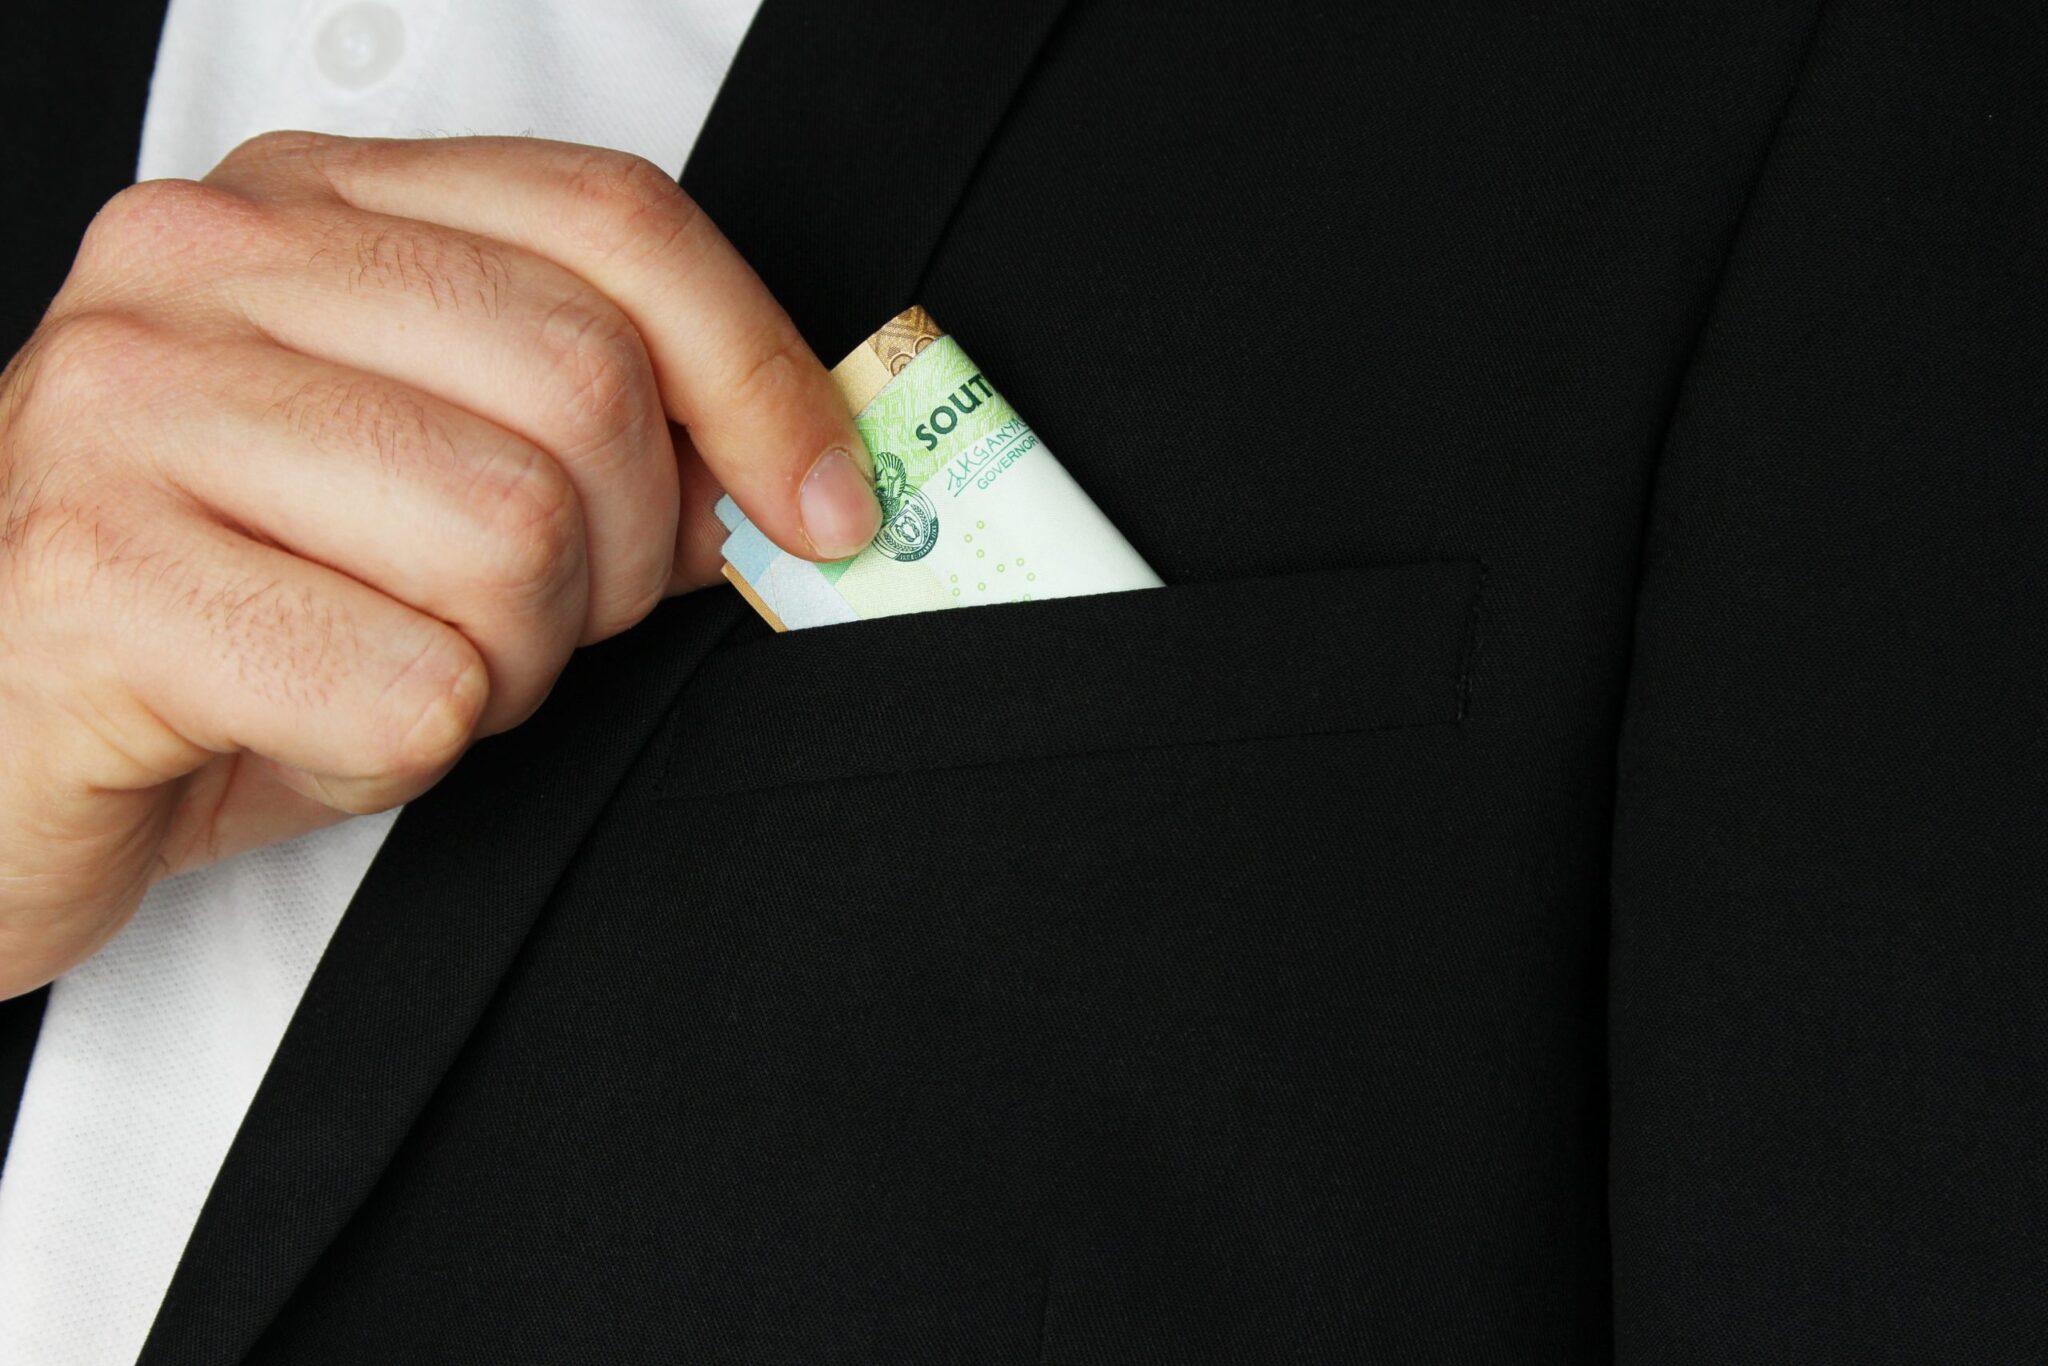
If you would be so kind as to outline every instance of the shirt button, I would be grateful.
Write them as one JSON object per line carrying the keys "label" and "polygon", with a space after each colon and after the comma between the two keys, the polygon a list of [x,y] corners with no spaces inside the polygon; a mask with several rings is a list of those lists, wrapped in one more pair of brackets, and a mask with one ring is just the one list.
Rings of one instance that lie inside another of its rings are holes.
{"label": "shirt button", "polygon": [[388,75],[397,64],[404,48],[405,35],[402,19],[390,6],[379,3],[355,3],[336,12],[322,25],[316,40],[316,62],[322,74],[337,85],[352,90],[367,88]]}

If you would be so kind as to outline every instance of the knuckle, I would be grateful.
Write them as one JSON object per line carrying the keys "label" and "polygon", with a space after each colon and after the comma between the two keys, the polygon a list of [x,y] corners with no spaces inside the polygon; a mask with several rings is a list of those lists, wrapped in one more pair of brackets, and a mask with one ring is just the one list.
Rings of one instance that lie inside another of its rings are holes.
{"label": "knuckle", "polygon": [[681,188],[678,181],[646,158],[621,152],[595,150],[579,159],[567,177],[571,209],[566,221],[586,249],[601,258],[657,252],[698,229],[704,219],[700,208]]}
{"label": "knuckle", "polygon": [[245,240],[262,213],[259,205],[229,190],[194,180],[167,178],[139,182],[124,189],[107,201],[89,222],[78,256],[78,271],[90,276],[141,269],[159,269],[198,250],[219,251]]}
{"label": "knuckle", "polygon": [[152,330],[138,320],[116,313],[70,314],[45,324],[11,365],[0,391],[0,568],[0,586],[10,613],[26,613],[52,627],[85,611],[86,592],[103,577],[118,578],[137,560],[128,528],[142,524],[137,485],[115,477],[74,432],[79,423],[132,393],[158,342]]}
{"label": "knuckle", "polygon": [[568,424],[571,454],[579,454],[631,435],[643,418],[652,390],[652,366],[637,331],[619,308],[592,295],[560,303],[544,317],[540,343],[547,356],[553,411]]}
{"label": "knuckle", "polygon": [[425,296],[436,311],[477,314],[492,319],[500,315],[513,279],[507,254],[483,238],[412,223],[390,221],[357,228],[353,242],[342,248],[349,256],[347,286],[351,291],[370,290]]}
{"label": "knuckle", "polygon": [[425,458],[445,459],[452,444],[419,394],[400,386],[365,376],[320,376],[287,384],[270,408],[290,431],[318,449],[338,448],[373,452],[383,470],[393,474]]}
{"label": "knuckle", "polygon": [[769,409],[779,407],[788,396],[802,386],[805,361],[809,355],[807,346],[792,324],[780,318],[754,343],[737,353],[744,358],[725,391],[735,406]]}
{"label": "knuckle", "polygon": [[117,235],[138,233],[154,236],[169,228],[192,223],[237,197],[227,191],[192,180],[179,178],[160,178],[136,182],[113,195],[95,215],[88,230],[89,240],[92,234]]}
{"label": "knuckle", "polygon": [[218,165],[223,169],[271,165],[283,161],[306,160],[318,158],[343,140],[334,136],[308,130],[278,129],[262,132],[247,138],[230,150]]}
{"label": "knuckle", "polygon": [[386,691],[385,723],[376,749],[382,761],[377,776],[402,779],[438,771],[459,756],[475,733],[489,691],[486,667],[472,645],[452,628],[442,627],[431,632],[427,640],[392,680]]}
{"label": "knuckle", "polygon": [[130,395],[150,368],[164,341],[156,328],[133,314],[109,310],[89,310],[64,315],[46,322],[33,338],[9,384],[6,412],[9,427],[21,432],[47,430],[45,425],[96,410],[96,406]]}
{"label": "knuckle", "polygon": [[497,591],[525,601],[549,601],[578,578],[584,559],[582,510],[573,483],[554,461],[535,449],[520,469],[469,501],[485,546],[482,561],[486,580]]}

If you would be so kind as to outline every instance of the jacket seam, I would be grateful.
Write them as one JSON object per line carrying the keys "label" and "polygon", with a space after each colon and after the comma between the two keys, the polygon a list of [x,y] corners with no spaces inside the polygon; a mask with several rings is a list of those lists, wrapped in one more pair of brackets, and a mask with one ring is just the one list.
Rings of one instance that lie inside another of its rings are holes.
{"label": "jacket seam", "polygon": [[1605,937],[1600,949],[1604,966],[1601,1021],[1603,1074],[1600,1095],[1605,1104],[1603,1165],[1605,1197],[1602,1210],[1608,1255],[1607,1287],[1610,1346],[1620,1336],[1620,1319],[1615,1293],[1617,1262],[1615,1253],[1614,1210],[1616,1180],[1613,1075],[1616,922],[1621,914],[1614,883],[1614,864],[1623,787],[1622,756],[1632,703],[1653,519],[1671,447],[1702,350],[1715,322],[1735,259],[1748,230],[1758,194],[1778,154],[1786,127],[1808,82],[1822,32],[1835,0],[1817,0],[1780,106],[1730,228],[1727,241],[1671,393],[1670,407],[1657,434],[1641,505],[1627,620],[1628,633],[1609,770],[1612,780],[1607,829],[1606,917],[1599,923]]}

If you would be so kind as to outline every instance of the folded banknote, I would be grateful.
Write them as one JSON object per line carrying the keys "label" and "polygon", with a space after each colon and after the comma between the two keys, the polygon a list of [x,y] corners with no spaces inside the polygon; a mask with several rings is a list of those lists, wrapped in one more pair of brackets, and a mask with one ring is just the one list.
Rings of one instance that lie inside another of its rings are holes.
{"label": "folded banknote", "polygon": [[872,458],[883,523],[871,544],[852,558],[822,564],[785,553],[762,534],[727,496],[716,511],[729,534],[723,548],[726,576],[777,631],[929,610],[1155,587],[1162,584],[993,385],[921,307],[898,315],[831,371]]}

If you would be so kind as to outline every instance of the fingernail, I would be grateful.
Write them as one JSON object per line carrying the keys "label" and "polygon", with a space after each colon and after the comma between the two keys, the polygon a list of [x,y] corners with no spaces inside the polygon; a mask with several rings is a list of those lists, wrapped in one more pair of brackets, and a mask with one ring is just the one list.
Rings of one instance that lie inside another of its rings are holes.
{"label": "fingernail", "polygon": [[817,459],[800,487],[799,506],[804,532],[817,554],[830,560],[858,554],[871,540],[880,526],[881,511],[869,480],[847,450],[835,447]]}

